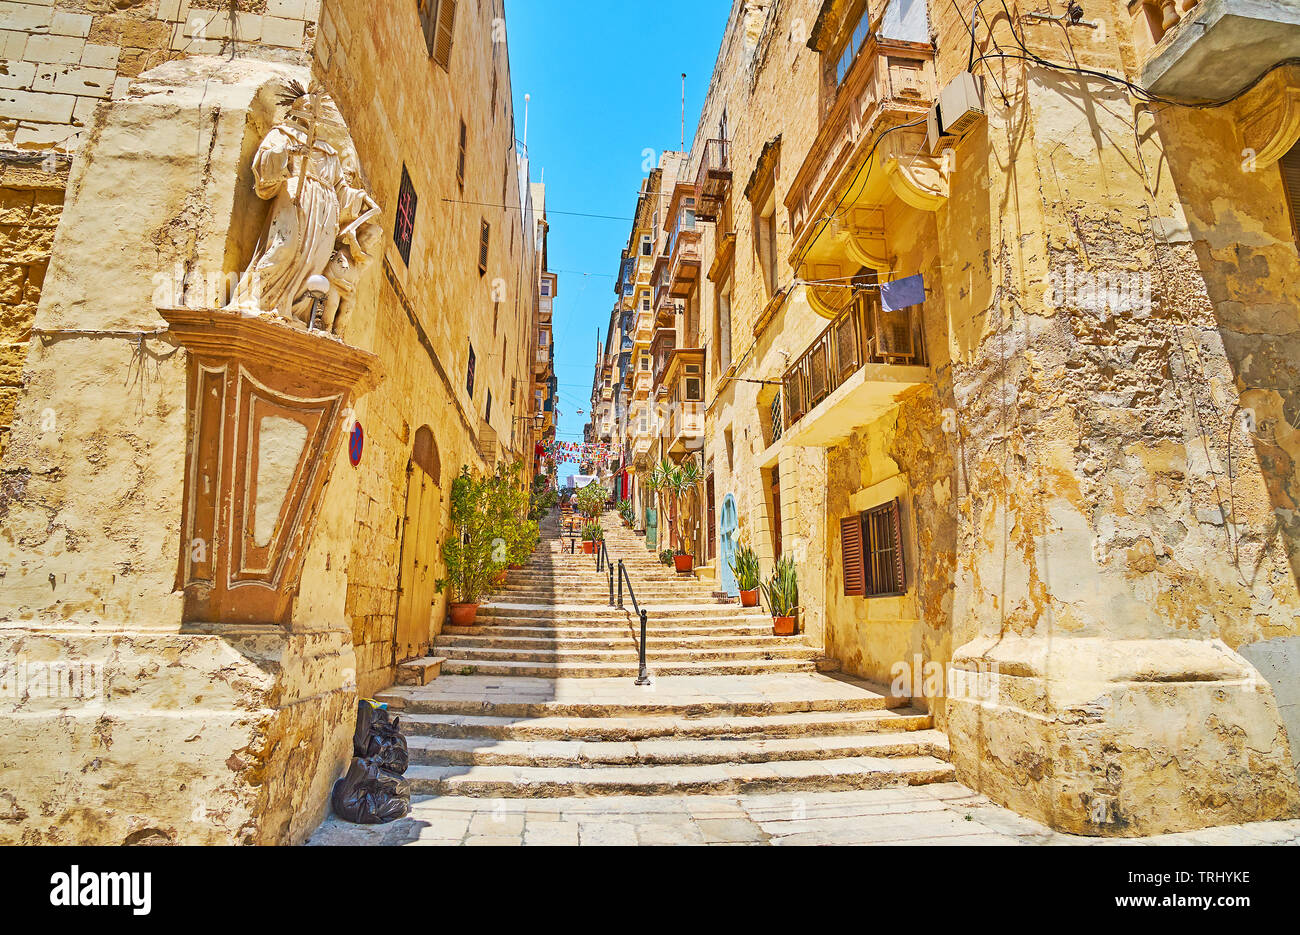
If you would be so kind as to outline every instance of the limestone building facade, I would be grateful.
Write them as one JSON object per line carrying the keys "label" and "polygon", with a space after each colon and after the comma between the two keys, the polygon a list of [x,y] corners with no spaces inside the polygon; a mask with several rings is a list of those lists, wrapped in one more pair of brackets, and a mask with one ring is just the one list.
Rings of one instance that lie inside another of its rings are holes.
{"label": "limestone building facade", "polygon": [[[533,464],[552,383],[549,355],[539,364],[557,278],[545,268],[544,190],[532,183],[526,152],[516,144],[502,2],[287,0],[232,4],[163,0],[110,4],[55,0],[0,4],[6,82],[0,90],[0,195],[4,200],[3,419],[8,429],[0,458],[0,626],[6,691],[0,699],[0,840],[13,843],[278,843],[302,841],[325,814],[330,786],[347,764],[356,700],[392,683],[401,661],[423,654],[442,625],[445,598],[437,593],[451,482],[464,465],[483,472],[506,460]],[[282,313],[261,302],[289,270]]]}
{"label": "limestone building facade", "polygon": [[[685,395],[672,398],[651,455],[700,459],[701,571],[735,593],[718,556],[743,540],[757,549],[765,573],[782,554],[798,562],[801,636],[846,672],[878,681],[930,709],[949,736],[961,781],[1061,830],[1121,836],[1296,814],[1300,721],[1300,599],[1296,586],[1294,381],[1300,269],[1300,110],[1296,4],[1268,3],[1268,14],[1229,15],[1223,2],[986,4],[881,0],[734,0],[697,130],[653,247],[664,292],[681,311],[672,359],[703,365],[702,426],[675,442],[693,412]],[[631,423],[624,443],[633,454],[647,444]]]}

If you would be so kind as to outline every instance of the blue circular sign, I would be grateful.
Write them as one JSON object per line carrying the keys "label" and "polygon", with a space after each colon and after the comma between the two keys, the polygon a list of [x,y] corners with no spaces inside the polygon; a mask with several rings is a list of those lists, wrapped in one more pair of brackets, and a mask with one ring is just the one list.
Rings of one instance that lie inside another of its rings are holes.
{"label": "blue circular sign", "polygon": [[360,422],[355,422],[350,434],[348,451],[351,464],[355,467],[360,464],[364,445],[364,432]]}

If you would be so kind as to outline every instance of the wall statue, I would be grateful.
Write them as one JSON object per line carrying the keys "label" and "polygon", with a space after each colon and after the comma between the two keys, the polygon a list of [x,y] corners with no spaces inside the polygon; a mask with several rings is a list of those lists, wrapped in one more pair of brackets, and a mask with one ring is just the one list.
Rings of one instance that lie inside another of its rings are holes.
{"label": "wall statue", "polygon": [[[257,314],[272,314],[337,334],[350,313],[353,293],[362,271],[382,250],[382,229],[378,222],[380,207],[362,185],[353,152],[343,152],[321,138],[322,107],[334,111],[331,101],[314,83],[310,91],[291,80],[280,100],[289,107],[286,119],[268,131],[253,158],[254,192],[262,199],[272,202],[264,227],[248,267],[241,276],[227,308]],[[309,278],[323,276],[330,286],[319,299],[309,292]]]}

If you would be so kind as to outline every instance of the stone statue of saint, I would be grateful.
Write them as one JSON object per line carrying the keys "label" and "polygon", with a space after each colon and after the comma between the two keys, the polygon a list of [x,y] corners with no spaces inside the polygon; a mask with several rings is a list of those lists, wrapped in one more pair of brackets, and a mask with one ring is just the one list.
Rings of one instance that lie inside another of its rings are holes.
{"label": "stone statue of saint", "polygon": [[227,308],[261,314],[268,313],[310,324],[315,299],[306,290],[308,278],[323,274],[332,284],[323,304],[329,315],[316,323],[331,331],[339,308],[350,297],[362,269],[380,250],[379,206],[356,180],[356,173],[335,148],[316,135],[323,94],[315,89],[310,93],[291,82],[288,118],[268,131],[253,158],[254,192],[261,198],[272,202],[266,223],[248,267],[241,276]]}

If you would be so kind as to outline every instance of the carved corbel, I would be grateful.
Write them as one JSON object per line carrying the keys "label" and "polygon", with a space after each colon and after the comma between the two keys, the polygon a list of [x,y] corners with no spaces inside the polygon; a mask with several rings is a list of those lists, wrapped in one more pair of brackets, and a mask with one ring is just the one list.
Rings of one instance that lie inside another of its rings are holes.
{"label": "carved corbel", "polygon": [[1243,101],[1242,115],[1239,123],[1244,147],[1253,158],[1253,165],[1256,170],[1270,167],[1300,140],[1300,68],[1291,67],[1276,69],[1246,95]]}
{"label": "carved corbel", "polygon": [[892,191],[904,203],[919,210],[934,211],[948,198],[949,188],[943,159],[920,152],[924,137],[913,134],[892,133],[881,143],[885,151],[880,157],[880,163]]}
{"label": "carved corbel", "polygon": [[889,262],[885,231],[883,207],[858,207],[851,210],[844,219],[843,229],[846,234],[845,247],[850,258],[858,265],[877,270],[889,269]]}

